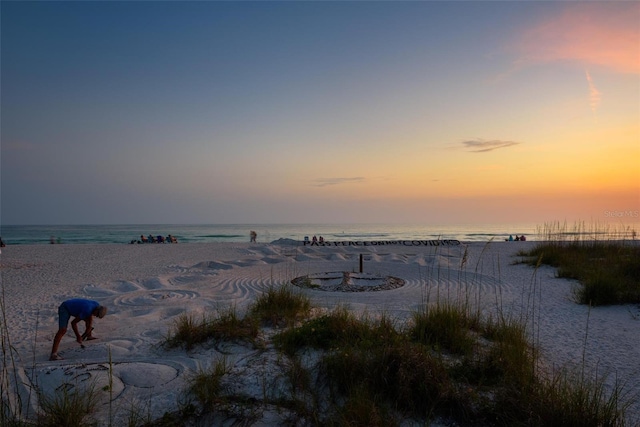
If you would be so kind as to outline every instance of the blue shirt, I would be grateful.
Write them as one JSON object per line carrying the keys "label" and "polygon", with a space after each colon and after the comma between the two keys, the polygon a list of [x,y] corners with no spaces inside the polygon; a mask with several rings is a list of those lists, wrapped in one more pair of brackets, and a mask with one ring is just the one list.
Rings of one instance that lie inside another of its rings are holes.
{"label": "blue shirt", "polygon": [[95,309],[99,307],[99,303],[95,301],[83,299],[71,299],[62,303],[68,311],[71,316],[79,318],[81,320],[85,320],[89,318],[92,314]]}

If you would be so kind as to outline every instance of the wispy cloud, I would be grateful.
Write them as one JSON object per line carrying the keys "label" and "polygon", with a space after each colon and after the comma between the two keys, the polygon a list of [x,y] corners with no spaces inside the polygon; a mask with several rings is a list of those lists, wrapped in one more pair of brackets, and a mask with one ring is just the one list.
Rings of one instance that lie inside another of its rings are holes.
{"label": "wispy cloud", "polygon": [[601,94],[594,84],[590,74],[588,70],[585,71],[587,80],[589,87],[589,98],[591,110],[595,114],[601,100]]}
{"label": "wispy cloud", "polygon": [[337,185],[352,183],[362,182],[366,179],[363,177],[343,177],[341,178],[320,178],[313,181],[312,185],[318,187],[323,187]]}
{"label": "wispy cloud", "polygon": [[580,2],[576,4],[568,4],[561,14],[537,23],[523,31],[521,37],[516,37],[510,48],[518,56],[514,65],[518,68],[531,64],[567,60],[580,61],[584,66],[593,65],[602,66],[623,73],[640,73],[640,58],[638,54],[638,44],[640,40],[640,2],[623,2],[589,3]]}
{"label": "wispy cloud", "polygon": [[489,140],[477,139],[473,140],[462,141],[461,143],[468,151],[473,152],[487,152],[519,144],[521,143],[513,141],[495,140]]}

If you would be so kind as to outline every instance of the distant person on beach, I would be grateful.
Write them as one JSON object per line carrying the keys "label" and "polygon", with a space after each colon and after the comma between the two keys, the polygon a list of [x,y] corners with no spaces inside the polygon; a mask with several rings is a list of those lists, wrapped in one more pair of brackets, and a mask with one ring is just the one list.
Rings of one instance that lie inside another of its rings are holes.
{"label": "distant person on beach", "polygon": [[508,239],[508,241],[513,241],[514,239],[512,235],[510,235]]}
{"label": "distant person on beach", "polygon": [[[103,318],[108,310],[95,301],[84,299],[71,299],[63,302],[58,308],[59,324],[59,329],[55,336],[49,361],[60,360],[63,358],[58,355],[58,350],[62,337],[66,334],[69,320],[74,317],[71,324],[77,342],[82,345],[83,340],[92,340],[97,338],[92,336],[92,325],[93,317]],[[83,335],[80,335],[77,324],[81,320],[85,322],[85,331]]]}
{"label": "distant person on beach", "polygon": [[252,230],[250,233],[250,242],[255,243],[257,238],[257,234],[256,232]]}
{"label": "distant person on beach", "polygon": [[170,234],[169,234],[166,239],[169,243],[177,243],[177,238],[174,236]]}
{"label": "distant person on beach", "polygon": [[147,237],[146,237],[143,235],[141,235],[141,242],[144,243],[148,243],[148,241]]}
{"label": "distant person on beach", "polygon": [[7,246],[6,245],[0,236],[0,248],[3,247]]}
{"label": "distant person on beach", "polygon": [[523,234],[520,238],[520,241],[526,241],[526,238]]}

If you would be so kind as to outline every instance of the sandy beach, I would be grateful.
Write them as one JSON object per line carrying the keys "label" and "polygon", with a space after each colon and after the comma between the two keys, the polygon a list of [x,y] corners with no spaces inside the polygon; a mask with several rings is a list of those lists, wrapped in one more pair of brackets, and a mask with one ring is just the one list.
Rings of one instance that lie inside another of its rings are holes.
{"label": "sandy beach", "polygon": [[[38,404],[34,389],[47,393],[93,380],[99,388],[108,384],[110,357],[112,392],[103,391],[95,418],[104,426],[111,419],[120,426],[132,405],[156,418],[175,410],[190,374],[224,355],[232,368],[227,378],[234,391],[260,401],[265,393],[277,393],[279,355],[272,349],[259,351],[243,345],[201,346],[189,351],[182,349],[168,350],[160,346],[175,321],[182,313],[202,313],[234,306],[241,311],[270,286],[279,286],[301,276],[358,270],[362,254],[364,273],[401,278],[405,284],[392,289],[363,292],[348,292],[302,289],[315,306],[330,309],[342,304],[357,312],[385,313],[404,322],[427,301],[469,294],[486,314],[500,312],[525,319],[548,368],[584,367],[625,383],[628,393],[640,393],[640,307],[635,305],[589,308],[572,300],[573,281],[555,278],[555,269],[543,266],[537,270],[517,262],[517,251],[532,247],[536,242],[501,242],[435,246],[422,245],[306,246],[299,242],[285,241],[269,243],[157,244],[139,245],[24,245],[3,247],[0,262],[6,327],[15,358],[12,369],[19,379],[14,391],[22,396],[22,414],[35,414]],[[48,361],[57,325],[57,307],[68,298],[89,298],[109,308],[106,318],[94,320],[96,340],[87,342],[82,350],[69,330],[60,347],[61,361]],[[284,422],[287,414],[265,405],[258,405],[255,424],[278,425]],[[630,423],[639,420],[640,406],[636,400],[630,410]]]}

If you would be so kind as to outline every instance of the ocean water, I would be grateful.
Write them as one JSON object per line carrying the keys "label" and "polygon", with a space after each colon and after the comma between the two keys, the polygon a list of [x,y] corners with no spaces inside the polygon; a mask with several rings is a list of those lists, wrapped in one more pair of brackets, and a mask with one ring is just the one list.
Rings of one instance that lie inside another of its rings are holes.
{"label": "ocean water", "polygon": [[[257,231],[257,242],[270,242],[280,239],[289,239],[301,241],[306,237],[323,236],[326,241],[362,241],[454,239],[466,242],[486,242],[492,240],[504,240],[511,235],[525,235],[528,240],[538,240],[544,237],[539,233],[546,225],[533,224],[436,225],[420,224],[217,224],[205,225],[151,224],[149,225],[0,225],[0,235],[6,244],[49,244],[52,238],[56,242],[65,244],[114,243],[128,244],[139,239],[141,235],[166,236],[170,234],[177,237],[179,243],[236,242],[249,242],[249,234],[251,230]],[[594,233],[587,227],[576,230],[570,224],[566,227],[559,226],[569,235]],[[608,237],[619,234],[618,227],[614,230],[607,227],[596,226],[597,232]],[[634,229],[640,231],[640,227],[632,225],[623,227],[625,230]],[[626,232],[618,237],[631,239],[631,232]]]}
{"label": "ocean water", "polygon": [[390,224],[222,224],[200,225],[157,224],[149,225],[0,225],[0,235],[6,244],[49,244],[52,238],[55,242],[71,244],[98,243],[128,243],[139,240],[141,235],[166,236],[170,234],[177,237],[179,243],[232,242],[249,242],[250,230],[257,231],[257,242],[270,242],[280,239],[291,239],[301,241],[306,237],[321,236],[328,241],[418,240],[437,239],[455,239],[463,241],[488,241],[493,238],[503,240],[511,234],[532,236],[536,229],[536,224],[523,224],[515,226],[493,225],[477,225],[441,226],[412,224],[408,225]]}

